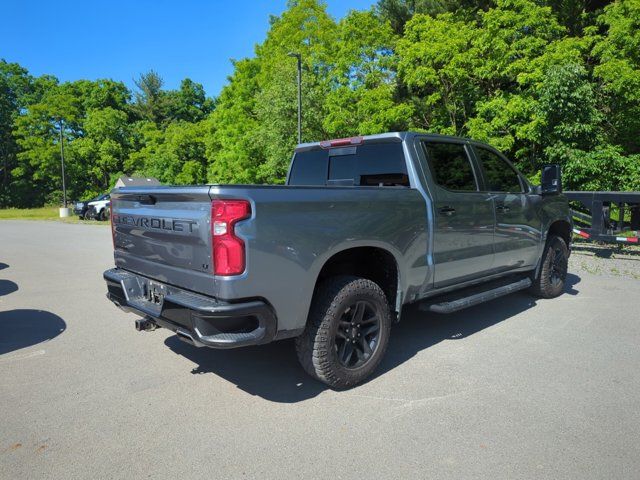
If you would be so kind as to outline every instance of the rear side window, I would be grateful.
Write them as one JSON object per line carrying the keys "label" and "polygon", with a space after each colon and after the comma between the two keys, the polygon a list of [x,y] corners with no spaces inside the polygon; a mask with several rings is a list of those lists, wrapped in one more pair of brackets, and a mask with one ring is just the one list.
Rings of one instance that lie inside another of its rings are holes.
{"label": "rear side window", "polygon": [[456,191],[478,191],[477,184],[470,160],[470,159],[463,144],[440,142],[423,142],[423,146],[429,167],[431,173],[435,182],[440,186],[449,190]]}
{"label": "rear side window", "polygon": [[514,169],[503,159],[493,152],[487,149],[479,147],[474,147],[481,161],[483,172],[489,191],[496,192],[522,192],[522,186],[518,175]]}
{"label": "rear side window", "polygon": [[289,184],[294,185],[308,186],[321,185],[325,185],[328,171],[328,161],[327,152],[322,150],[312,150],[310,151],[296,153],[292,166],[289,179]]}
{"label": "rear side window", "polygon": [[327,185],[382,186],[409,186],[409,181],[403,149],[401,143],[369,143],[369,144],[324,150],[313,150],[297,153],[294,159],[289,180],[289,185]]}

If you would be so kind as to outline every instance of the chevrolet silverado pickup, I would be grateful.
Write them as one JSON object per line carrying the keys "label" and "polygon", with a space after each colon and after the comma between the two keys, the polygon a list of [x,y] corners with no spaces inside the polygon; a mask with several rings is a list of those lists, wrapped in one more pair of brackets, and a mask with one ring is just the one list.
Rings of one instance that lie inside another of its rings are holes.
{"label": "chevrolet silverado pickup", "polygon": [[488,145],[468,139],[408,132],[401,132],[302,144],[295,149],[285,185],[220,185],[116,188],[111,194],[115,268],[104,272],[109,299],[121,309],[138,314],[136,329],[169,328],[181,339],[199,347],[226,348],[255,345],[294,337],[300,364],[310,375],[334,388],[347,388],[365,380],[375,369],[387,349],[392,323],[399,321],[404,305],[420,301],[421,310],[446,314],[523,289],[549,299],[563,293],[570,247],[572,226],[567,199],[562,195],[559,166],[544,166],[541,185],[533,186],[500,152]]}

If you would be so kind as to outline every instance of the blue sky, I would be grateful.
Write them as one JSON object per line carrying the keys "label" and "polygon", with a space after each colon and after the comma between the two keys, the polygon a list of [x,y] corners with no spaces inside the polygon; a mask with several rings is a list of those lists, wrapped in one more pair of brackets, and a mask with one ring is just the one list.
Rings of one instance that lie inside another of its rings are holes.
{"label": "blue sky", "polygon": [[[0,11],[3,17],[0,32],[0,57],[10,62],[18,62],[34,75],[53,74],[63,81],[82,79],[113,78],[133,87],[133,78],[151,69],[155,70],[165,79],[165,88],[176,88],[185,76],[203,84],[209,96],[216,96],[232,71],[230,60],[253,55],[254,45],[265,38],[270,14],[280,15],[286,7],[286,0],[261,1],[257,0],[184,0],[180,1],[150,0],[56,1],[2,0]],[[376,0],[327,0],[328,12],[336,18],[341,18],[351,9],[368,9]]]}

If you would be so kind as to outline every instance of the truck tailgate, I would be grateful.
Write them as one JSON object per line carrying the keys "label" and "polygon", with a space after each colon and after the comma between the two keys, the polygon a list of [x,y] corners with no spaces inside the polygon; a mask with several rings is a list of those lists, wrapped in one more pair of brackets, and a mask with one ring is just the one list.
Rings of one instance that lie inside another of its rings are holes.
{"label": "truck tailgate", "polygon": [[142,275],[198,292],[212,294],[213,287],[210,220],[211,212],[211,203],[208,185],[194,187],[168,187],[122,188],[112,193],[112,220],[115,250],[115,261],[117,266],[138,273]]}

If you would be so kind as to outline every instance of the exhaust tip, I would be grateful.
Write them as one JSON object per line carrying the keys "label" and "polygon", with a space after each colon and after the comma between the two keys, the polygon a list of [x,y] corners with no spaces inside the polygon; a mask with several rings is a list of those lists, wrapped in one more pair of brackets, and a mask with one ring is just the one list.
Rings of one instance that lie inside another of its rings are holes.
{"label": "exhaust tip", "polygon": [[175,332],[178,338],[183,341],[190,344],[191,345],[196,345],[191,335],[184,331],[179,329]]}

